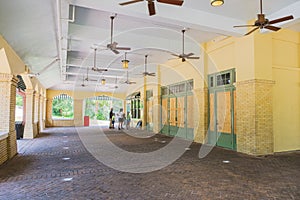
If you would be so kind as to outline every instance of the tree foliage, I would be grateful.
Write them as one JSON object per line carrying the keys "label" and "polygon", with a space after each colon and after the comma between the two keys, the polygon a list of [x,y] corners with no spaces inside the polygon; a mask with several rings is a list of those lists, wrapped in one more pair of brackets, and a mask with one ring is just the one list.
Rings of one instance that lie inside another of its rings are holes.
{"label": "tree foliage", "polygon": [[74,117],[73,104],[73,99],[66,98],[62,99],[58,98],[57,99],[53,99],[52,106],[52,116],[55,117],[72,118]]}
{"label": "tree foliage", "polygon": [[16,97],[16,105],[19,106],[23,106],[23,97],[21,95],[17,94]]}

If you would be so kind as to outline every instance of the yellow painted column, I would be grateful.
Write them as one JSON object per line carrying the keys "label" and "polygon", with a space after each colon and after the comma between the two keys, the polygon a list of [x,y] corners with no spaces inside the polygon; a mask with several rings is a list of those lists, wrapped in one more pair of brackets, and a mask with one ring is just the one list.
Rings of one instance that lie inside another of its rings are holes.
{"label": "yellow painted column", "polygon": [[237,82],[236,87],[236,123],[237,145],[237,151],[253,155],[262,155],[271,154],[274,152],[273,121],[273,95],[272,91],[274,83],[272,79],[272,34],[258,34],[256,33],[238,40],[236,43]]}
{"label": "yellow painted column", "polygon": [[84,125],[83,118],[83,99],[74,99],[74,125],[77,126],[82,126]]}
{"label": "yellow painted column", "polygon": [[26,89],[25,93],[26,97],[26,106],[25,110],[26,114],[25,120],[24,135],[23,137],[26,139],[33,139],[35,135],[34,134],[34,121],[35,105],[34,107],[35,99],[35,91],[31,89]]}
{"label": "yellow painted column", "polygon": [[46,101],[46,108],[45,113],[46,111],[45,115],[46,115],[45,121],[45,125],[46,127],[50,127],[53,126],[52,113],[52,103],[53,99],[52,98],[50,99],[47,98]]}
{"label": "yellow painted column", "polygon": [[159,64],[157,67],[157,82],[156,91],[153,91],[153,104],[152,108],[153,116],[152,122],[153,120],[153,132],[158,133],[160,133],[161,129],[161,67]]}
{"label": "yellow painted column", "polygon": [[16,96],[16,88],[18,80],[15,76],[8,74],[0,74],[0,96],[1,94],[0,103],[0,132],[4,132],[8,133],[8,137],[5,140],[7,141],[3,143],[3,145],[7,144],[6,149],[5,147],[0,149],[0,154],[6,158],[0,158],[1,162],[5,161],[5,159],[9,159],[16,155],[17,151],[16,135],[15,126],[15,118]]}

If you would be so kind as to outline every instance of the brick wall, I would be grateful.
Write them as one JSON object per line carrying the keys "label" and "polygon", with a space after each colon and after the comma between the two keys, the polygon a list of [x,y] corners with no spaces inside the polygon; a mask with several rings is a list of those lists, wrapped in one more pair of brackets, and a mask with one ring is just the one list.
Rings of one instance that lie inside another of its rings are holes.
{"label": "brick wall", "polygon": [[247,80],[249,81],[238,82],[236,88],[236,106],[237,114],[236,118],[237,138],[237,151],[253,155],[264,155],[273,153],[273,124],[272,101],[272,89],[274,82],[266,80]]}
{"label": "brick wall", "polygon": [[[1,96],[0,101],[0,131],[8,133],[8,137],[1,141],[0,153],[1,157],[0,158],[1,162],[5,162],[8,159],[12,158],[17,152],[16,134],[15,129],[15,117],[16,95],[16,87],[18,79],[15,76],[7,74],[0,74],[0,92]],[[7,147],[5,149],[5,143]]]}
{"label": "brick wall", "polygon": [[0,165],[6,161],[8,160],[8,155],[7,151],[8,152],[7,148],[8,146],[6,137],[5,139],[0,140]]}

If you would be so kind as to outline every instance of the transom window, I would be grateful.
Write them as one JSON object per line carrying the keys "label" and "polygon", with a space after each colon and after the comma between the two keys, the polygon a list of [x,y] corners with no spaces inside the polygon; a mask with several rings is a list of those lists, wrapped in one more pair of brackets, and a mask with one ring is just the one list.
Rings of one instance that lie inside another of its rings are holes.
{"label": "transom window", "polygon": [[212,74],[209,75],[208,78],[209,83],[208,84],[209,88],[219,87],[226,86],[230,86],[234,83],[236,82],[235,77],[235,69],[230,69],[225,71],[219,72]]}

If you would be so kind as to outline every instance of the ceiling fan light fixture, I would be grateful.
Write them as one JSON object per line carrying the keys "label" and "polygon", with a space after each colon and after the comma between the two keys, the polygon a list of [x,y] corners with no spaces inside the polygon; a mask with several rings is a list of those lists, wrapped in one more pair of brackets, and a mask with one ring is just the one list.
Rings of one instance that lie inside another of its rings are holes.
{"label": "ceiling fan light fixture", "polygon": [[215,7],[216,7],[220,6],[224,4],[224,0],[211,0],[211,5]]}
{"label": "ceiling fan light fixture", "polygon": [[124,69],[128,69],[128,66],[129,60],[124,59],[123,61],[122,59],[122,65]]}
{"label": "ceiling fan light fixture", "polygon": [[105,85],[106,81],[104,78],[102,79],[101,80],[101,84],[104,85]]}
{"label": "ceiling fan light fixture", "polygon": [[122,62],[122,65],[124,69],[128,69],[129,59],[128,61],[126,57],[127,53],[125,51],[124,58],[121,62]]}

